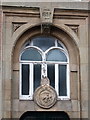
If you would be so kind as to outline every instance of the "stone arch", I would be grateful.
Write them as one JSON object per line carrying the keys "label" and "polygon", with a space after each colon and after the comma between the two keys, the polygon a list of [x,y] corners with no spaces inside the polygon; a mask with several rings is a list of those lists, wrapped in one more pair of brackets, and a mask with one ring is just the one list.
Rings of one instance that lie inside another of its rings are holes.
{"label": "stone arch", "polygon": [[[35,24],[31,23],[26,23],[28,24],[25,24],[20,27],[13,33],[12,37],[12,41],[13,41],[12,45],[15,46],[15,44],[21,35],[24,34],[25,30],[26,32],[27,30],[32,28],[33,27],[40,25],[40,23],[35,23],[37,24],[33,23]],[[59,25],[55,23],[54,25],[53,23],[54,26],[62,30],[68,34],[72,39],[72,41],[73,39],[77,46],[78,46],[79,39],[76,34],[75,34],[73,30],[72,30],[67,26],[63,24],[59,24]],[[12,48],[13,48],[13,47],[12,46]]]}
{"label": "stone arch", "polygon": [[[35,25],[28,23],[24,25],[23,25],[15,31],[12,37],[12,44],[10,52],[11,50],[13,55],[13,53],[14,49],[20,37],[21,38],[28,30],[32,30],[34,28],[38,29],[38,25],[40,28],[40,24],[35,24],[37,25],[33,24]],[[79,46],[78,48],[79,39],[76,34],[75,34],[73,30],[71,30],[68,26],[60,24],[61,25],[54,24],[53,27],[57,29],[55,29],[56,31],[60,30],[64,32],[64,34],[68,35],[66,36],[70,38],[72,43],[73,43],[76,48],[76,50],[79,54]],[[60,35],[59,35],[54,31],[52,34],[56,37],[58,37],[60,40]],[[31,35],[30,37],[38,34],[42,34],[40,32],[41,32],[39,27],[39,32],[37,33],[36,33],[33,31],[35,34]],[[64,39],[67,39],[64,37],[62,42],[66,41],[64,42],[68,41]],[[61,33],[59,32],[58,32],[59,34]]]}
{"label": "stone arch", "polygon": [[[12,76],[13,80],[12,78],[12,83],[14,83],[14,81],[17,83],[15,87],[14,84],[12,84],[13,89],[15,89],[16,90],[12,91],[12,103],[14,99],[17,99],[18,104],[22,104],[24,105],[25,103],[25,106],[22,107],[26,109],[19,108],[17,108],[19,112],[22,109],[22,110],[21,114],[22,113],[26,111],[28,111],[28,107],[27,104],[31,104],[29,103],[30,101],[20,101],[18,100],[19,98],[19,83],[18,85],[19,77],[19,59],[20,51],[23,45],[29,38],[34,38],[32,37],[37,36],[41,34],[40,25],[41,24],[36,24],[36,27],[35,25],[28,24],[24,25],[17,29],[15,33],[14,33],[12,37],[13,40],[12,49],[13,47],[12,52]],[[71,89],[72,90],[71,93],[71,98],[69,99],[76,99],[74,100],[78,99],[77,100],[79,99],[79,95],[77,94],[79,90],[78,89],[79,84],[80,86],[79,79],[79,52],[78,43],[79,39],[78,38],[75,34],[71,29],[64,25],[52,25],[51,31],[50,35],[55,37],[62,41],[62,42],[66,47],[69,53],[70,61],[70,79],[74,79],[72,78],[73,74],[77,76],[77,80],[75,84],[77,84],[77,85],[74,89],[73,91],[73,80],[70,81]],[[32,111],[35,111],[34,104],[33,102],[33,105],[31,101],[31,103],[32,104]],[[54,109],[52,110],[56,111],[60,111],[60,108],[56,109],[58,110]],[[73,95],[72,91],[73,92],[74,90],[75,94]],[[13,104],[12,105],[12,109],[14,109]],[[63,106],[61,109],[62,112],[63,108]],[[14,93],[15,91],[16,93],[16,94]],[[26,108],[24,107],[27,106]]]}

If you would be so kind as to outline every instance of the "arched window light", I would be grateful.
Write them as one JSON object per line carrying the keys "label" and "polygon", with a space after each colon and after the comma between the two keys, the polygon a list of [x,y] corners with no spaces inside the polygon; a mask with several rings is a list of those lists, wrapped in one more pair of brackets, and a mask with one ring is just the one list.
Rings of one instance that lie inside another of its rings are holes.
{"label": "arched window light", "polygon": [[68,53],[65,46],[64,46],[62,42],[61,42],[55,38],[50,36],[39,36],[28,40],[24,45],[22,51],[20,55],[20,99],[27,99],[32,100],[33,98],[33,94],[36,88],[40,86],[40,82],[43,76],[45,76],[49,78],[50,80],[50,85],[55,88],[56,91],[58,96],[58,99],[69,99],[70,97],[69,72],[69,58]]}

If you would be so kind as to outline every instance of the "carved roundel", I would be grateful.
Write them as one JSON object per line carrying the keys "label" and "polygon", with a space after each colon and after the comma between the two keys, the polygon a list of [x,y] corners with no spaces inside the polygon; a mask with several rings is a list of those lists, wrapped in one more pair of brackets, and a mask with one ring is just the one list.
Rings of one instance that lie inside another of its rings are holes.
{"label": "carved roundel", "polygon": [[44,85],[39,87],[35,90],[34,96],[34,100],[36,103],[38,105],[43,108],[49,108],[53,106],[56,102],[57,100],[57,96],[56,92],[53,87],[52,87],[48,85]]}

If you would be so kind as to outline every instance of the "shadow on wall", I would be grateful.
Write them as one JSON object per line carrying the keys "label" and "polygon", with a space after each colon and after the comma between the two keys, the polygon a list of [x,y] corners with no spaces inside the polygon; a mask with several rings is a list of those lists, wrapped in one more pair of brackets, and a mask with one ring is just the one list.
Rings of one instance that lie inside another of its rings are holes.
{"label": "shadow on wall", "polygon": [[44,112],[40,111],[29,111],[27,112],[26,112],[21,116],[19,120],[70,120],[69,116],[67,115],[68,114],[62,111],[42,111]]}

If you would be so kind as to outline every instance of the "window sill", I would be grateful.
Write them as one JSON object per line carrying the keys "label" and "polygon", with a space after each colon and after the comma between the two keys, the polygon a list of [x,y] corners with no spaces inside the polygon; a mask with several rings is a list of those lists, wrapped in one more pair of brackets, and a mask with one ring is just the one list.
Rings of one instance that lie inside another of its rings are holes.
{"label": "window sill", "polygon": [[[33,97],[29,96],[20,96],[19,99],[21,101],[29,101],[27,100],[33,101]],[[64,96],[65,97],[58,97],[57,100],[59,101],[68,100],[72,100],[68,97]]]}
{"label": "window sill", "polygon": [[58,101],[67,100],[72,100],[69,98],[57,98]]}

